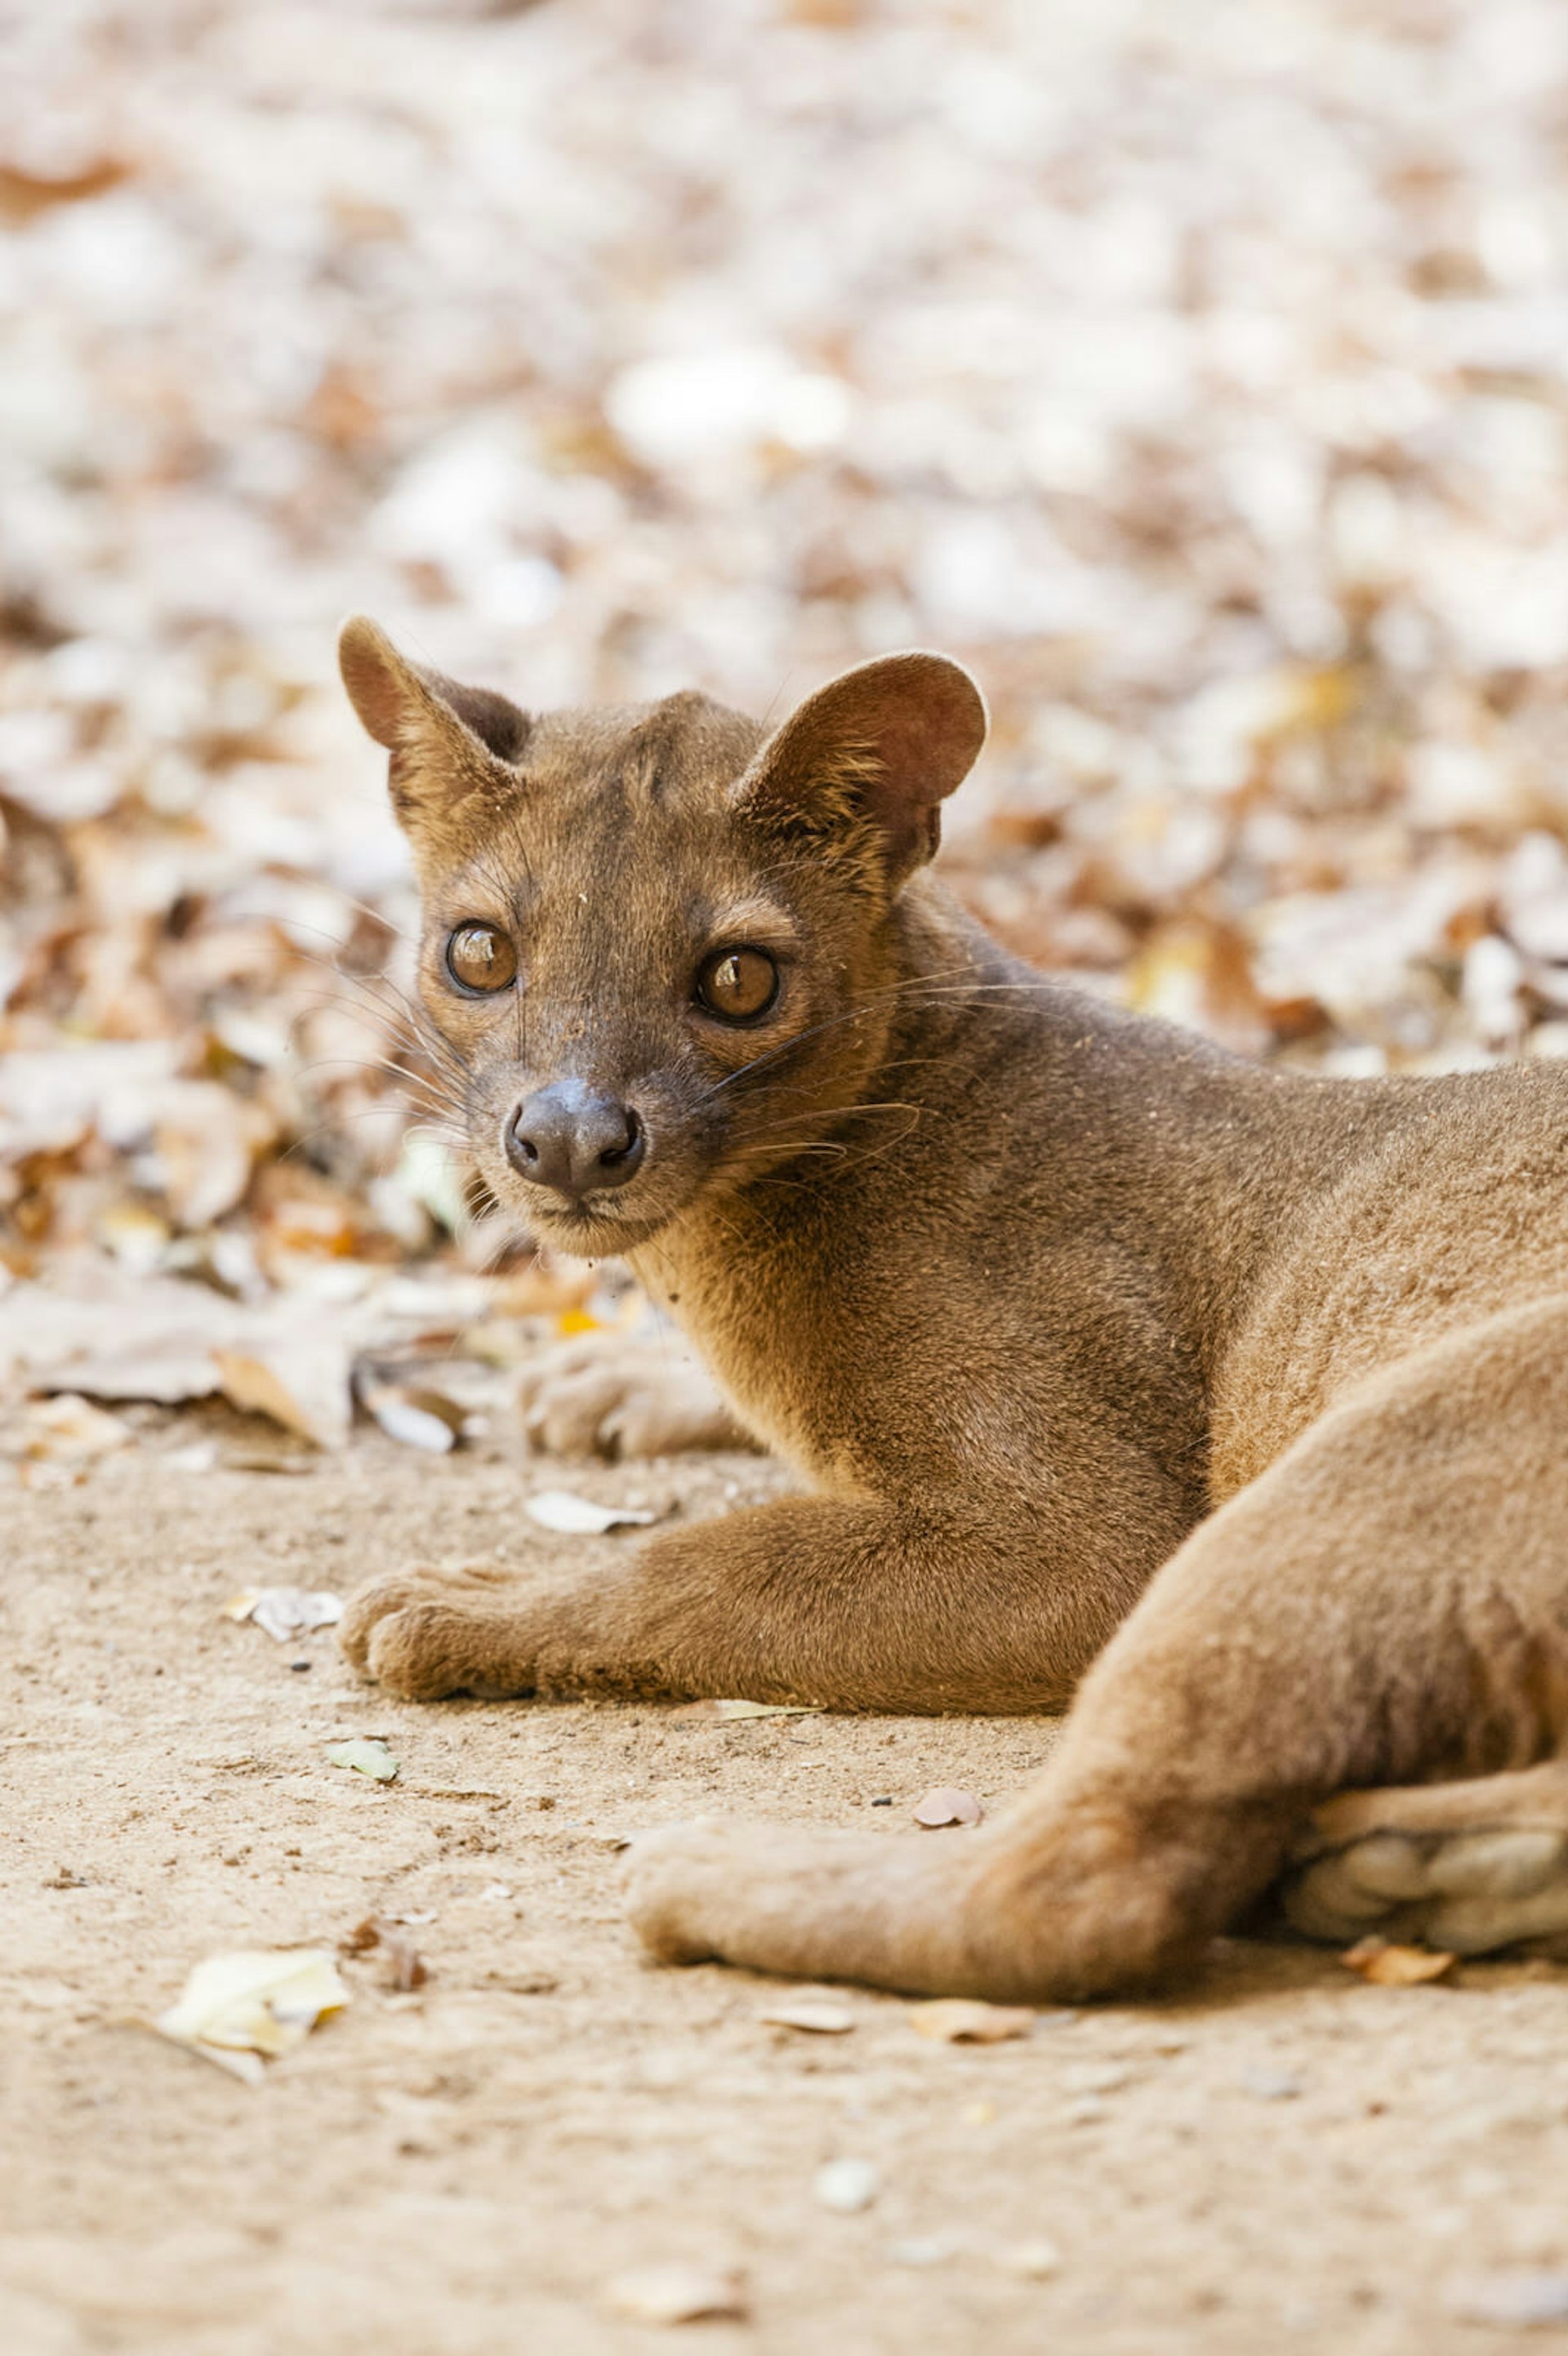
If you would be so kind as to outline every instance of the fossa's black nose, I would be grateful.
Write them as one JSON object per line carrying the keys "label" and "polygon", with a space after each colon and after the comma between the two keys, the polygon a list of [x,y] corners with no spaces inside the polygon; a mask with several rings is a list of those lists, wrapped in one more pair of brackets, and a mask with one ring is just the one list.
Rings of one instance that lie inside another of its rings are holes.
{"label": "fossa's black nose", "polygon": [[646,1133],[635,1109],[596,1092],[581,1080],[568,1077],[536,1091],[515,1109],[502,1133],[507,1159],[522,1178],[577,1201],[588,1193],[621,1186],[634,1175],[646,1154]]}

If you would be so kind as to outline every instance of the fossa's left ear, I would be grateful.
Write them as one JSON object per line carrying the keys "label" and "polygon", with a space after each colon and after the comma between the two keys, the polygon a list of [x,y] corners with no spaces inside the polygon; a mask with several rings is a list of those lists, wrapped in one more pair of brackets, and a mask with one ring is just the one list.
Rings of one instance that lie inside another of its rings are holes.
{"label": "fossa's left ear", "polygon": [[517,791],[516,766],[527,744],[532,722],[520,708],[492,691],[467,686],[406,659],[374,622],[359,615],[345,623],[338,640],[339,667],[349,699],[368,734],[390,752],[389,785],[395,813],[417,851],[437,851],[497,798]]}
{"label": "fossa's left ear", "polygon": [[785,831],[808,833],[874,864],[893,890],[936,851],[940,839],[940,803],[962,782],[985,742],[989,717],[979,686],[960,664],[936,653],[911,651],[872,659],[854,668],[812,694],[760,749],[734,789],[736,810]]}

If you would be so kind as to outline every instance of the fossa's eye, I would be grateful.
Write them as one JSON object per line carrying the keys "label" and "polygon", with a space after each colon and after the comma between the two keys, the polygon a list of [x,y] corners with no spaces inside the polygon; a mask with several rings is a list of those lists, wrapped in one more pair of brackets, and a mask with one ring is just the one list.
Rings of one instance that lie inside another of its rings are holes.
{"label": "fossa's eye", "polygon": [[497,992],[510,986],[516,978],[518,964],[515,945],[504,932],[487,923],[473,921],[455,928],[446,944],[446,961],[450,977],[465,991],[483,993]]}
{"label": "fossa's eye", "polygon": [[737,1023],[752,1020],[767,1012],[778,995],[779,970],[772,958],[759,948],[742,947],[716,951],[704,959],[696,978],[696,998],[703,1010],[724,1020]]}

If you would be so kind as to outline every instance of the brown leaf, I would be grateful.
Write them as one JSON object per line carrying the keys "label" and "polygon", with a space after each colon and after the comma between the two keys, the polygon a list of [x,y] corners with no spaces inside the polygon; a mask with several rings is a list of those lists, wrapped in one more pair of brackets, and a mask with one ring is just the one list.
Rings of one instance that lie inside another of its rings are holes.
{"label": "brown leaf", "polygon": [[1387,1942],[1376,1936],[1365,1937],[1339,1955],[1340,1962],[1375,1986],[1405,1987],[1434,1980],[1448,1972],[1456,1959],[1452,1953]]}
{"label": "brown leaf", "polygon": [[1030,2034],[1036,2016],[1030,2008],[997,2006],[981,2000],[945,1998],[908,2006],[906,2016],[911,2027],[923,2037],[940,2042],[991,2044]]}
{"label": "brown leaf", "polygon": [[983,1820],[985,1810],[976,1795],[957,1787],[943,1786],[934,1788],[926,1794],[913,1811],[914,1822],[925,1828],[944,1828],[949,1826],[975,1825]]}
{"label": "brown leaf", "polygon": [[395,1925],[383,1918],[367,1917],[353,1928],[339,1944],[343,1954],[357,1956],[374,1951],[381,1957],[381,1985],[391,1992],[408,1993],[424,1986],[431,1975],[412,1941]]}

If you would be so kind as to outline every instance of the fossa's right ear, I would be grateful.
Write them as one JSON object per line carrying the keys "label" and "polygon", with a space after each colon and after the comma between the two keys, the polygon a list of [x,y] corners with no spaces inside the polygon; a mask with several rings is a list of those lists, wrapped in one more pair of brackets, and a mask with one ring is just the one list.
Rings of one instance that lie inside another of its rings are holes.
{"label": "fossa's right ear", "polygon": [[417,849],[436,853],[497,798],[516,792],[516,769],[532,725],[528,715],[499,692],[467,686],[404,659],[375,622],[357,615],[344,624],[338,641],[339,668],[347,692],[368,734],[390,752],[389,785],[395,813]]}

